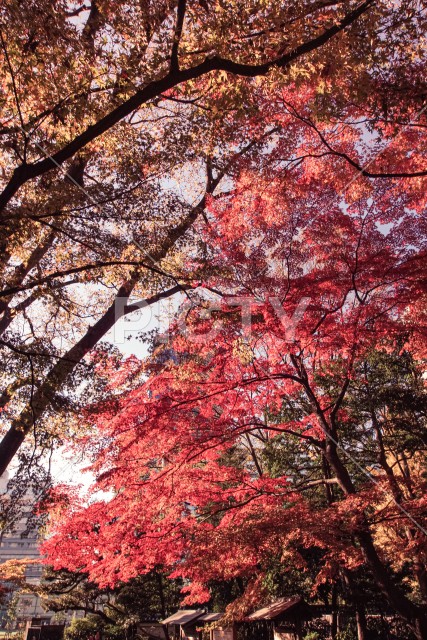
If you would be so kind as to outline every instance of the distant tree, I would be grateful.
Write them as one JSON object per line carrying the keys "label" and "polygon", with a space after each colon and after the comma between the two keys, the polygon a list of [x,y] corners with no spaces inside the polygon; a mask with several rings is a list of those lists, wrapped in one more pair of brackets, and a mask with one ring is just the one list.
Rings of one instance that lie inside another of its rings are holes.
{"label": "distant tree", "polygon": [[85,574],[63,570],[54,571],[48,568],[40,585],[34,587],[34,591],[42,598],[43,605],[46,609],[57,613],[74,611],[84,613],[84,618],[76,618],[67,632],[68,638],[86,638],[102,628],[105,637],[121,637],[130,632],[139,622],[158,621],[165,618],[177,609],[181,598],[180,591],[182,584],[179,580],[168,580],[162,571],[153,571],[146,575],[137,577],[126,583],[117,585],[113,588],[101,589],[96,584],[89,582]]}

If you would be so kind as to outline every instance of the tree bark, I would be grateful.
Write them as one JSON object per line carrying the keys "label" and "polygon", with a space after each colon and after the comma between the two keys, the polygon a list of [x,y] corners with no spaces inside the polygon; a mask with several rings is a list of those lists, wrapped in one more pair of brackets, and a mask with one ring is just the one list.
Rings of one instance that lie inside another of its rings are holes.
{"label": "tree bark", "polygon": [[338,606],[337,608],[338,600],[338,588],[336,580],[333,584],[332,588],[331,605],[332,609],[331,630],[331,636],[332,640],[335,640],[338,630]]}
{"label": "tree bark", "polygon": [[[427,619],[426,612],[420,607],[408,599],[393,582],[386,567],[381,560],[376,549],[370,532],[368,523],[364,521],[359,531],[355,532],[354,537],[360,546],[366,561],[370,568],[378,586],[387,598],[390,604],[398,614],[410,627],[418,640],[427,640]],[[338,455],[336,444],[329,439],[325,451],[326,458],[334,471],[346,496],[354,494],[356,490],[345,466]]]}
{"label": "tree bark", "polygon": [[364,606],[360,603],[358,603],[356,609],[356,622],[357,636],[358,640],[369,640],[369,633],[367,628],[367,624]]}

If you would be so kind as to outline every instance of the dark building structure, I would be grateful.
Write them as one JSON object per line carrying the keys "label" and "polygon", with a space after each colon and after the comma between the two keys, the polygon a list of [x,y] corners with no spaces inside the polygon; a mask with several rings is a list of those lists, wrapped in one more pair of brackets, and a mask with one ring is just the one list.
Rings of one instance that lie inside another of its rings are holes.
{"label": "dark building structure", "polygon": [[284,598],[280,599],[269,605],[256,611],[247,617],[245,622],[254,626],[258,625],[264,629],[263,637],[269,637],[275,640],[302,640],[303,634],[303,624],[310,616],[309,607],[300,596],[288,599]]}

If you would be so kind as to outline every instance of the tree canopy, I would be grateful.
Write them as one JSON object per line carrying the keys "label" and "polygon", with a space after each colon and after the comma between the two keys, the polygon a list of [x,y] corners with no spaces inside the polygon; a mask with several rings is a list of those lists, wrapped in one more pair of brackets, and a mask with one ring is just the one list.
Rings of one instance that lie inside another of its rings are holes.
{"label": "tree canopy", "polygon": [[[260,599],[267,585],[293,567],[310,573],[309,592],[331,594],[335,587],[352,594],[362,630],[365,602],[357,596],[366,573],[372,587],[421,639],[426,637],[425,401],[426,201],[425,5],[421,2],[213,1],[55,3],[10,1],[1,16],[2,85],[2,139],[0,345],[5,366],[2,374],[0,472],[19,456],[17,479],[25,489],[36,462],[43,468],[46,453],[71,440],[90,457],[96,480],[87,498],[58,486],[46,500],[52,507],[52,533],[44,548],[53,567],[86,574],[103,589],[158,569],[187,580],[187,601],[207,601],[216,582],[243,579],[244,589],[228,610],[238,618]],[[136,312],[135,295],[148,306],[180,294],[182,301],[167,335],[148,335],[149,357],[123,359],[106,338],[120,317]]]}

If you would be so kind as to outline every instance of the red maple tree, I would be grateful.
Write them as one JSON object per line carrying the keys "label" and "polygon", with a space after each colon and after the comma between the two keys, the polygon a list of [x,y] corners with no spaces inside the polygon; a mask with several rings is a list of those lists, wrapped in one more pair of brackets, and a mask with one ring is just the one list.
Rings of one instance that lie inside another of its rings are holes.
{"label": "red maple tree", "polygon": [[[53,520],[53,534],[44,545],[47,561],[57,568],[84,571],[102,587],[126,580],[160,565],[189,580],[186,602],[202,602],[209,599],[208,581],[244,577],[249,580],[246,596],[234,605],[234,615],[242,614],[259,599],[270,558],[279,554],[282,565],[305,566],[301,549],[321,549],[322,564],[313,588],[343,572],[349,578],[365,565],[392,608],[410,626],[418,639],[426,638],[426,506],[422,456],[397,434],[411,432],[412,422],[383,390],[392,383],[383,363],[409,357],[411,375],[421,396],[424,389],[426,271],[426,233],[423,155],[426,134],[421,126],[403,127],[398,137],[387,119],[373,121],[358,107],[343,108],[341,120],[313,120],[313,102],[319,97],[301,84],[271,96],[258,96],[262,107],[250,124],[254,132],[277,130],[261,152],[243,157],[231,188],[209,199],[207,215],[200,227],[206,249],[203,259],[191,256],[186,267],[204,279],[201,293],[193,292],[191,309],[186,308],[171,329],[169,345],[155,346],[148,362],[140,365],[145,380],[90,410],[97,430],[83,441],[92,458],[96,481],[90,492],[91,504],[82,498],[67,499],[62,516]],[[287,442],[297,442],[309,468],[309,474],[268,467],[265,455],[269,447],[285,447]],[[397,576],[404,565],[413,584],[412,594],[406,594]],[[421,447],[426,445],[425,426],[412,435]],[[216,309],[205,292],[217,295]],[[130,368],[133,382],[137,378],[134,359]]]}

